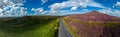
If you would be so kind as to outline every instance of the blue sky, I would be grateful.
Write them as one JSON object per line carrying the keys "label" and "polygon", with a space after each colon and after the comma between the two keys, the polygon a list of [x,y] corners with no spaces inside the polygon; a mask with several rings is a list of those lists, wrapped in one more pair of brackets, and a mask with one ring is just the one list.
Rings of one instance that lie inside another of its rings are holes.
{"label": "blue sky", "polygon": [[[43,5],[42,2],[43,4],[42,0],[24,0],[27,2],[24,3],[24,7],[28,9],[28,13],[32,13],[34,12],[30,10],[33,8],[43,8],[45,10],[50,10],[49,6],[52,5],[56,3],[60,3],[65,2],[70,0],[46,0],[46,1]],[[102,5],[103,6],[108,8],[120,10],[120,8],[117,6],[114,5],[118,2],[120,2],[120,0],[91,0],[89,1],[93,1]],[[93,6],[88,6],[85,8],[81,8],[79,7],[75,10],[72,11],[82,11],[80,10],[85,9],[89,11],[95,10],[99,10],[104,8],[94,7],[95,6],[91,7]],[[60,10],[70,10],[71,7],[67,7],[62,9]]]}
{"label": "blue sky", "polygon": [[16,0],[18,1],[14,0],[0,0],[0,16],[4,16],[8,15],[6,16],[12,15],[16,15],[14,16],[18,15],[22,15],[20,14],[24,15],[22,14],[26,15],[30,14],[35,15],[48,14],[55,15],[56,14],[57,15],[62,14],[60,15],[65,14],[63,15],[69,14],[73,14],[84,13],[89,12],[94,10],[98,11],[102,13],[108,14],[114,16],[120,16],[120,0]]}
{"label": "blue sky", "polygon": [[[41,7],[45,9],[46,10],[50,10],[50,8],[48,8],[48,6],[53,4],[56,3],[60,3],[65,1],[69,1],[67,0],[47,0],[47,2],[42,5],[41,6],[42,2],[41,0],[24,0],[27,2],[24,3],[24,7],[28,8],[29,10],[33,8],[40,8]],[[114,9],[119,9],[120,11],[120,8],[117,7],[113,8],[111,7],[113,6],[117,3],[115,2],[120,2],[120,0],[94,0],[94,1],[99,3],[106,7]],[[89,9],[93,8],[96,9],[100,9],[98,8],[92,7],[88,7],[84,9]]]}
{"label": "blue sky", "polygon": [[29,13],[34,13],[34,12],[30,10],[33,8],[44,8],[44,10],[50,10],[49,5],[51,5],[55,3],[60,3],[64,1],[68,1],[66,0],[47,0],[47,2],[43,4],[42,5],[42,1],[40,0],[24,0],[27,2],[24,3],[24,7],[27,8]]}

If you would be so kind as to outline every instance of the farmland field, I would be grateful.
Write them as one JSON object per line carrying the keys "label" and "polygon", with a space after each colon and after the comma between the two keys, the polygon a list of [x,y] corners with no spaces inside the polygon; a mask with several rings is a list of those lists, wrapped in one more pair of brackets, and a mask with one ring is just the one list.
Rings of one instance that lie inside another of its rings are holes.
{"label": "farmland field", "polygon": [[9,19],[3,18],[1,18],[0,21],[0,37],[56,37],[57,36],[58,22],[58,17],[46,16],[42,17],[44,16],[24,16],[26,17],[14,18]]}

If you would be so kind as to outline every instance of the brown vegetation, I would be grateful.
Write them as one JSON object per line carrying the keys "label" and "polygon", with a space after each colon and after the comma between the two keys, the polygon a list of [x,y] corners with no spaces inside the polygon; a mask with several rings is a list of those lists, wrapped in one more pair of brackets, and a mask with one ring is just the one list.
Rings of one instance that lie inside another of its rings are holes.
{"label": "brown vegetation", "polygon": [[120,37],[120,18],[113,16],[107,15],[102,13],[96,12],[98,11],[94,11],[89,13],[84,14],[80,14],[68,16],[63,18],[63,19],[71,29],[72,30],[74,30],[72,31],[78,35],[78,36],[83,37]]}

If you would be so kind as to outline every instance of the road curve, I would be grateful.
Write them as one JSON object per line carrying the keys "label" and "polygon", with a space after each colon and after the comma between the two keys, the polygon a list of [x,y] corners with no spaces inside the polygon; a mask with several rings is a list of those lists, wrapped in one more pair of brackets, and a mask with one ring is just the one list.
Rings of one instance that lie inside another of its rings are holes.
{"label": "road curve", "polygon": [[59,19],[59,30],[58,37],[72,37],[72,36],[68,31],[64,25],[64,23],[62,21],[61,16]]}

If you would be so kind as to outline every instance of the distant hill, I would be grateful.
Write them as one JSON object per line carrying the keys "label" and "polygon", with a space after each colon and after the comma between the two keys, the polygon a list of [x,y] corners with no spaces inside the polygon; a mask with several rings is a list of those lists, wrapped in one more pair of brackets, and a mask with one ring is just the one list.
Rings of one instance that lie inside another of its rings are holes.
{"label": "distant hill", "polygon": [[[8,26],[17,25],[15,26],[19,25],[17,26],[21,25],[21,26],[33,24],[38,24],[40,22],[44,21],[49,22],[50,21],[57,18],[58,17],[46,16],[26,16],[22,17],[10,17],[0,18],[0,26]],[[52,20],[48,20],[49,19],[50,19]]]}
{"label": "distant hill", "polygon": [[74,18],[81,20],[89,21],[100,22],[111,22],[116,21],[120,21],[120,18],[113,16],[112,16],[105,14],[95,11],[93,11],[88,13],[82,14],[72,15],[69,17]]}
{"label": "distant hill", "polygon": [[120,37],[120,33],[119,35],[120,31],[120,18],[113,16],[112,16],[98,12],[99,11],[93,11],[88,13],[82,14],[78,14],[67,16],[63,18],[64,22],[68,25],[66,26],[70,26],[67,28],[71,30],[71,32],[76,33],[73,35],[76,35],[78,37]]}

